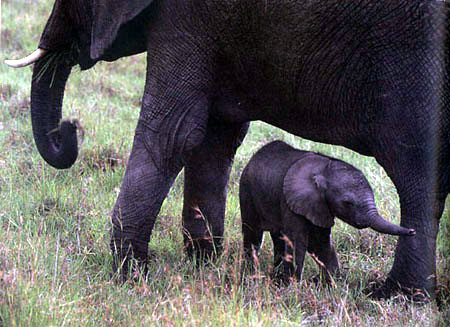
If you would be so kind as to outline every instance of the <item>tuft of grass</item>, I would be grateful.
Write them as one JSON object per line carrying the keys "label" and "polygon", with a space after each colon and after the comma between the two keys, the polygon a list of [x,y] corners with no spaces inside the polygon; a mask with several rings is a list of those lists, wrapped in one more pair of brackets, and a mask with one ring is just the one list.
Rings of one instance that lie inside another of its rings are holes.
{"label": "tuft of grass", "polygon": [[[401,296],[385,301],[373,301],[367,294],[371,287],[385,279],[393,261],[396,238],[366,230],[358,231],[339,221],[333,231],[333,237],[340,260],[342,274],[335,281],[334,287],[315,283],[319,271],[315,262],[307,256],[302,281],[285,287],[276,287],[271,279],[273,250],[270,240],[264,243],[259,258],[259,266],[255,274],[241,276],[242,241],[238,191],[240,173],[253,153],[263,145],[275,139],[280,139],[298,148],[320,152],[348,161],[363,171],[374,189],[378,207],[382,216],[398,224],[400,215],[396,190],[383,170],[373,159],[361,156],[347,149],[306,141],[259,122],[253,123],[244,143],[238,151],[230,178],[225,225],[224,252],[217,261],[198,267],[185,257],[182,241],[181,224],[183,173],[179,175],[162,208],[149,245],[151,260],[148,276],[140,280],[119,285],[111,282],[111,258],[109,247],[110,213],[118,194],[132,142],[144,86],[145,68],[145,54],[109,63],[100,63],[87,72],[72,72],[65,92],[64,115],[79,118],[86,132],[78,160],[72,169],[61,171],[54,170],[43,162],[35,148],[28,116],[31,69],[14,70],[0,64],[0,233],[0,326],[361,326],[447,326],[450,316],[450,242],[448,237],[450,225],[449,198],[441,222],[437,243],[437,268],[438,278],[437,301],[419,306],[411,305]],[[2,1],[1,51],[0,60],[22,56],[33,51],[50,12],[53,1],[33,1],[33,11],[22,11],[31,0]]]}
{"label": "tuft of grass", "polygon": [[57,67],[63,63],[69,64],[75,60],[78,55],[79,51],[78,47],[76,43],[72,43],[68,48],[65,48],[55,52],[50,52],[45,55],[41,60],[43,63],[41,68],[34,77],[38,82],[49,70],[52,74],[52,79],[50,83],[50,88],[53,84],[53,82],[57,72]]}

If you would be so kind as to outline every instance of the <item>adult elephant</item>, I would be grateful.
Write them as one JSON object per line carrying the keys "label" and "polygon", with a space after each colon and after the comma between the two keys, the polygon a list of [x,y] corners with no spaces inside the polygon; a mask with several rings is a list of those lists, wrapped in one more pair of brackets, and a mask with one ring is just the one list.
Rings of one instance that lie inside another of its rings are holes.
{"label": "adult elephant", "polygon": [[43,158],[55,168],[69,168],[77,157],[76,125],[66,121],[59,125],[65,84],[73,64],[87,70],[101,60],[112,60],[144,51],[148,53],[147,77],[141,111],[127,168],[119,196],[112,215],[113,228],[111,248],[120,262],[125,262],[132,256],[142,262],[146,262],[149,237],[161,204],[179,171],[185,167],[183,222],[189,252],[203,250],[207,253],[218,247],[223,234],[226,186],[236,148],[244,138],[250,120],[261,120],[307,139],[344,146],[365,155],[373,156],[384,168],[396,186],[401,202],[401,226],[417,230],[414,237],[400,237],[396,250],[394,265],[385,284],[386,291],[399,287],[425,290],[433,296],[436,283],[435,251],[439,222],[450,187],[450,116],[448,7],[442,0],[334,0],[312,1],[248,0],[128,0],[56,0],[52,13],[43,32],[38,51],[23,60],[7,62],[12,65],[21,66],[35,61],[31,93],[31,110],[34,139]]}

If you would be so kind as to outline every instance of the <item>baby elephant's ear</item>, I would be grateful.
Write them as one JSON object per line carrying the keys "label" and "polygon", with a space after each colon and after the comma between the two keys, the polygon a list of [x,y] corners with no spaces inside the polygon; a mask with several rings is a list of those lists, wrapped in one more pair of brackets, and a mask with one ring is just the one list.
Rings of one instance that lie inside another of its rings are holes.
{"label": "baby elephant's ear", "polygon": [[334,224],[334,220],[330,212],[325,198],[326,182],[323,172],[330,160],[319,155],[312,154],[297,161],[290,167],[284,179],[283,191],[288,206],[290,210],[297,214],[305,217],[315,225],[324,228],[331,228]]}

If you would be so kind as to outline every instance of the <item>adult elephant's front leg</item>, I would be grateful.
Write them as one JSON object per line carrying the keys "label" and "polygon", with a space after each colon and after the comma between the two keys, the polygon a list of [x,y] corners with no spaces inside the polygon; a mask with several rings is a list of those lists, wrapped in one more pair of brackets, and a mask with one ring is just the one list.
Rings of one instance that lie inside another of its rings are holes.
{"label": "adult elephant's front leg", "polygon": [[150,125],[142,114],[137,128],[133,146],[119,196],[113,211],[112,220],[113,225],[111,245],[115,261],[115,270],[120,270],[124,278],[128,277],[129,259],[134,257],[140,265],[145,265],[147,258],[147,250],[150,237],[156,217],[167,194],[175,178],[183,166],[183,162],[193,148],[201,144],[205,135],[207,120],[207,103],[201,99],[195,105],[191,105],[182,110],[175,110],[160,121],[154,119]]}
{"label": "adult elephant's front leg", "polygon": [[191,256],[195,254],[199,257],[205,255],[209,256],[216,251],[220,251],[224,229],[225,204],[227,193],[227,185],[234,156],[238,146],[242,143],[248,128],[248,123],[240,124],[227,123],[210,117],[208,124],[206,136],[202,144],[191,153],[185,163],[185,174],[183,220],[183,229],[184,241],[187,252]]}
{"label": "adult elephant's front leg", "polygon": [[[115,270],[120,270],[124,278],[128,277],[130,258],[136,259],[139,264],[145,264],[147,260],[147,250],[151,232],[162,203],[166,196],[174,180],[192,151],[202,143],[206,133],[208,118],[209,99],[193,81],[201,83],[208,80],[207,76],[201,71],[196,71],[194,64],[184,61],[176,60],[170,64],[162,66],[148,64],[149,68],[141,112],[127,168],[118,199],[112,214],[112,237],[110,246],[115,260]],[[167,76],[179,75],[184,73],[185,79],[171,79],[170,88],[167,82]],[[157,55],[148,57],[157,61]],[[165,55],[164,60],[170,60]]]}
{"label": "adult elephant's front leg", "polygon": [[114,258],[114,271],[120,271],[123,279],[127,279],[130,263],[129,259],[134,258],[140,266],[144,266],[147,261],[148,242],[157,216],[163,201],[167,194],[177,174],[182,169],[180,164],[173,165],[171,169],[162,168],[157,165],[152,155],[148,150],[148,137],[157,139],[157,135],[147,135],[146,127],[138,126],[123,182],[112,216],[112,223],[111,248]]}

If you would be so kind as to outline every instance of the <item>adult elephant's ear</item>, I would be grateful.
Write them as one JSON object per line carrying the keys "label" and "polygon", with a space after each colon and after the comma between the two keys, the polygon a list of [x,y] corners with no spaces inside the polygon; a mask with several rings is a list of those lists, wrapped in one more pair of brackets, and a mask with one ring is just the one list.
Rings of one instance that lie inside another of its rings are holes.
{"label": "adult elephant's ear", "polygon": [[315,225],[324,228],[331,228],[334,224],[334,219],[330,212],[325,198],[326,182],[323,172],[330,160],[320,155],[312,154],[297,161],[290,167],[285,176],[283,186],[283,190],[286,202],[290,210],[297,214],[305,217]]}
{"label": "adult elephant's ear", "polygon": [[91,43],[90,51],[92,60],[98,60],[113,43],[121,26],[122,26],[133,19],[151,4],[153,0],[93,0],[93,21]]}

